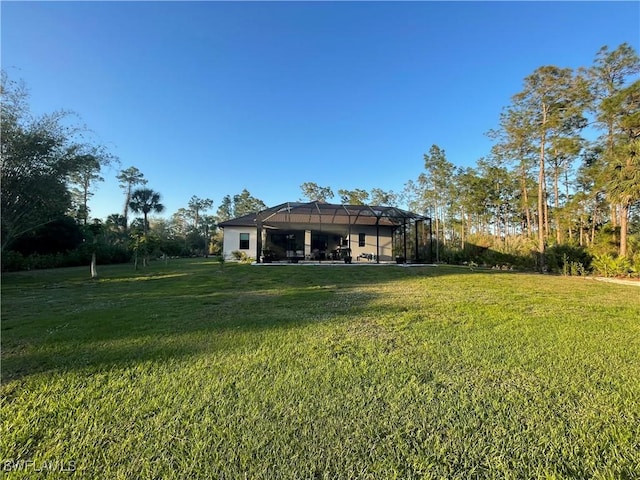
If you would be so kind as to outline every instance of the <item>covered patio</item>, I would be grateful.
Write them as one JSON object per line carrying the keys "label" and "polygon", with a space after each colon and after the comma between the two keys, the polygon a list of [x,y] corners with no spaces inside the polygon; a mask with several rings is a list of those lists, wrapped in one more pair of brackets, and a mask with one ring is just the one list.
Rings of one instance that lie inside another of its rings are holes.
{"label": "covered patio", "polygon": [[344,259],[376,263],[385,262],[431,262],[431,219],[396,207],[331,204],[316,201],[307,203],[289,202],[256,213],[255,222],[257,230],[256,262],[291,261],[338,261]]}

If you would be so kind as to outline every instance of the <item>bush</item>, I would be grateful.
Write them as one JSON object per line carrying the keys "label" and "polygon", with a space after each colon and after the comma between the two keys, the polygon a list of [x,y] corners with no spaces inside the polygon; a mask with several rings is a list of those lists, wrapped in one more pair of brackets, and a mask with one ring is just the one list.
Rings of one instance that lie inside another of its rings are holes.
{"label": "bush", "polygon": [[12,250],[20,253],[25,256],[33,254],[54,254],[67,252],[79,247],[83,242],[83,234],[80,227],[75,220],[69,217],[61,217],[19,237],[14,240],[9,247]]}
{"label": "bush", "polygon": [[27,255],[14,251],[7,251],[2,254],[2,271],[17,271],[81,266],[90,264],[92,255],[95,247],[97,263],[102,264],[125,263],[131,260],[131,252],[122,246],[118,246],[99,244],[96,245],[92,244],[84,243],[77,248],[67,252],[50,253],[46,254],[34,253]]}
{"label": "bush", "polygon": [[12,251],[3,253],[2,264],[2,271],[17,271],[54,268],[70,266],[76,266],[74,263],[70,264],[66,254],[59,253],[55,254],[40,254],[22,255],[21,253]]}
{"label": "bush", "polygon": [[2,254],[2,271],[18,271],[25,270],[25,261],[23,255],[17,252],[13,251],[7,251]]}
{"label": "bush", "polygon": [[608,277],[617,277],[621,276],[630,277],[634,272],[634,267],[638,267],[632,264],[628,258],[619,256],[615,257],[609,254],[603,254],[594,256],[592,263],[594,273],[601,276]]}
{"label": "bush", "polygon": [[242,251],[235,250],[231,252],[231,253],[234,259],[240,263],[251,263],[255,260],[253,258],[249,257],[246,253]]}
{"label": "bush", "polygon": [[640,278],[640,252],[634,255],[631,260],[631,272],[630,276],[637,278]]}
{"label": "bush", "polygon": [[546,255],[547,259],[547,263],[550,271],[567,275],[584,275],[591,267],[592,257],[585,249],[579,246],[570,244],[554,245],[547,249]]}

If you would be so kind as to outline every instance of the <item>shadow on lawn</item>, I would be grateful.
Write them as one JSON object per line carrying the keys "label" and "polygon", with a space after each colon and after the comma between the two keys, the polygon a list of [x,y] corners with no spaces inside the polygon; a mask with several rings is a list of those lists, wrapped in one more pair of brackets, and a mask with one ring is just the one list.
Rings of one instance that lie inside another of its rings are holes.
{"label": "shadow on lawn", "polygon": [[[148,362],[162,362],[205,353],[213,354],[256,349],[265,341],[266,333],[276,333],[320,323],[350,321],[365,315],[374,296],[365,287],[419,277],[432,278],[448,275],[467,275],[475,273],[467,268],[437,266],[367,268],[356,265],[341,267],[286,266],[281,268],[258,268],[247,266],[203,267],[207,264],[197,264],[186,271],[166,271],[161,268],[146,275],[121,275],[95,282],[81,281],[72,276],[56,283],[41,282],[28,291],[30,309],[39,310],[33,320],[34,311],[11,316],[8,311],[27,291],[23,283],[19,291],[11,292],[11,279],[4,279],[4,288],[9,283],[9,298],[3,300],[2,347],[2,381],[6,382],[37,373],[77,370],[96,371]],[[497,274],[507,274],[511,272],[488,271]]]}

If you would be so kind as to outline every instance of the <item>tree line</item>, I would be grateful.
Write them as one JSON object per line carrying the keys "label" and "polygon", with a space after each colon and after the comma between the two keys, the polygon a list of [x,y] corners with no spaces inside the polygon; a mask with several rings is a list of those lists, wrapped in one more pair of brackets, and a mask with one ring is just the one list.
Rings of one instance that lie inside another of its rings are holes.
{"label": "tree line", "polygon": [[510,104],[503,109],[496,129],[487,133],[494,145],[487,157],[477,160],[475,167],[459,168],[447,160],[444,149],[434,145],[424,157],[426,170],[404,187],[410,208],[429,212],[434,219],[437,239],[451,255],[465,250],[466,243],[472,241],[504,249],[507,243],[521,243],[520,253],[534,253],[536,266],[542,270],[549,269],[547,250],[573,246],[580,250],[589,249],[593,255],[619,256],[640,268],[639,207],[640,199],[640,63],[637,53],[626,43],[613,50],[603,46],[597,53],[592,66],[575,69],[547,66],[540,67],[524,79],[523,89],[512,96]]}
{"label": "tree line", "polygon": [[[437,261],[489,263],[505,261],[543,270],[564,268],[571,262],[587,269],[592,261],[608,261],[627,273],[640,270],[640,99],[640,59],[632,47],[625,43],[612,50],[605,46],[595,56],[592,66],[575,69],[542,65],[524,79],[522,90],[513,94],[510,104],[504,107],[494,130],[486,133],[494,143],[487,156],[476,160],[473,167],[458,167],[448,160],[444,148],[434,144],[424,156],[424,170],[397,192],[379,189],[337,189],[307,181],[300,186],[302,200],[338,201],[344,204],[397,205],[431,217]],[[61,111],[35,118],[29,111],[27,88],[11,80],[2,73],[2,268],[29,267],[24,258],[49,255],[44,266],[55,266],[50,257],[74,257],[82,264],[90,256],[103,262],[141,259],[144,265],[151,253],[172,256],[218,254],[221,246],[220,222],[266,208],[265,203],[247,191],[224,196],[214,215],[212,199],[195,197],[168,218],[156,217],[165,210],[159,193],[148,187],[143,173],[134,166],[118,171],[117,179],[124,194],[123,210],[102,220],[90,218],[90,200],[103,168],[119,161],[102,146],[86,141],[86,130],[69,125],[70,112]],[[130,221],[130,212],[139,216]]]}

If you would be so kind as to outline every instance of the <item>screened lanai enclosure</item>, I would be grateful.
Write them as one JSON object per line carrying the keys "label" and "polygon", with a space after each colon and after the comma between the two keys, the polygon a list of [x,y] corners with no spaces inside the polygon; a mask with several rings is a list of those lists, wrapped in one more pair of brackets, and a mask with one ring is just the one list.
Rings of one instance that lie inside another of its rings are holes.
{"label": "screened lanai enclosure", "polygon": [[331,204],[316,201],[305,203],[289,202],[258,212],[255,216],[256,240],[256,258],[258,262],[288,261],[293,262],[308,260],[312,261],[381,262],[420,263],[432,261],[432,238],[431,219],[396,207],[384,206],[346,205]]}

